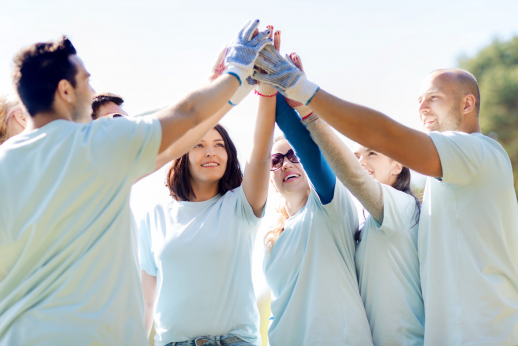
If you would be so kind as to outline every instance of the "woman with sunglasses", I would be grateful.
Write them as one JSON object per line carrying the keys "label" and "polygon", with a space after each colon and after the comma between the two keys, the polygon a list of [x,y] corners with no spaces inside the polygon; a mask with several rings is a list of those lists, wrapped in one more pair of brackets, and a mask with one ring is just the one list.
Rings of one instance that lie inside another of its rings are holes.
{"label": "woman with sunglasses", "polygon": [[278,223],[264,238],[268,250],[264,259],[264,271],[267,282],[272,291],[272,320],[269,330],[269,341],[271,346],[336,345],[372,345],[372,339],[364,308],[359,293],[354,261],[354,234],[358,226],[357,212],[349,192],[339,182],[295,112],[286,102],[282,96],[277,95],[276,121],[288,140],[281,138],[275,141],[272,150],[271,181],[276,191],[283,197],[278,208]]}
{"label": "woman with sunglasses", "polygon": [[[374,345],[422,345],[424,341],[424,307],[420,283],[417,241],[420,210],[420,203],[410,190],[410,169],[382,154],[360,145],[354,153],[340,140],[331,127],[317,116],[308,112],[303,122],[338,178],[361,203],[369,213],[362,230],[356,233],[357,244],[355,256],[360,292],[371,328]],[[293,53],[289,57],[295,65],[302,70],[302,65],[299,56]]]}
{"label": "woman with sunglasses", "polygon": [[[156,206],[142,221],[140,231],[140,252],[141,274],[145,305],[145,324],[149,334],[154,316],[156,334],[155,345],[193,346],[197,345],[260,346],[259,317],[252,280],[252,251],[267,197],[271,146],[275,121],[275,98],[260,98],[252,149],[243,175],[240,168],[236,148],[225,129],[220,124],[213,128],[200,143],[172,164],[167,176],[167,185],[173,200],[166,204]],[[241,86],[222,111],[226,112],[244,98],[251,89],[244,80]],[[224,50],[214,68],[210,81],[221,75],[226,51]]]}

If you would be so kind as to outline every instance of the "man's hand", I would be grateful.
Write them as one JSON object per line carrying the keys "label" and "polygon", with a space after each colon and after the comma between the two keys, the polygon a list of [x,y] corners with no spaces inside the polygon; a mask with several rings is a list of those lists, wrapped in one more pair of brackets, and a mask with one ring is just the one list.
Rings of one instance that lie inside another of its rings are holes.
{"label": "man's hand", "polygon": [[249,20],[241,29],[236,37],[228,48],[229,49],[225,59],[226,72],[237,77],[241,86],[248,77],[252,75],[255,62],[260,52],[267,44],[272,42],[269,29],[259,32],[254,38],[254,35],[259,24],[259,20]]}

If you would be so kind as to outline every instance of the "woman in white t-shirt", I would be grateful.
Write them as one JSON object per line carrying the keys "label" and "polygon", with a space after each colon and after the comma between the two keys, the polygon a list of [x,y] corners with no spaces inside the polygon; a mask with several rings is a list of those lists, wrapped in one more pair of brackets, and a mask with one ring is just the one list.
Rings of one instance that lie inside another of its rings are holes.
{"label": "woman in white t-shirt", "polygon": [[218,125],[207,134],[201,142],[182,157],[174,161],[167,175],[167,184],[173,200],[168,203],[157,205],[142,221],[139,234],[141,276],[145,302],[145,320],[148,334],[154,318],[156,334],[155,345],[230,345],[234,346],[249,345],[260,346],[259,319],[252,279],[252,251],[267,197],[271,146],[273,137],[275,98],[260,98],[252,151],[243,177],[238,161],[236,148],[224,128]]}
{"label": "woman in white t-shirt", "polygon": [[328,124],[316,116],[312,116],[304,121],[312,137],[319,146],[338,178],[362,204],[369,214],[362,229],[356,233],[357,241],[355,259],[360,291],[371,329],[374,345],[423,345],[425,316],[421,289],[417,243],[420,205],[410,188],[410,172],[408,168],[382,154],[361,146],[353,153],[338,137]]}
{"label": "woman in white t-shirt", "polygon": [[354,260],[355,241],[354,234],[358,227],[358,216],[353,200],[346,188],[338,181],[297,114],[287,103],[283,97],[277,95],[276,121],[286,137],[277,139],[272,148],[271,180],[275,189],[282,197],[278,212],[278,224],[267,234],[265,241],[267,248],[263,265],[266,280],[272,291],[271,322],[268,334],[270,346],[357,345],[372,345],[372,339],[363,304],[360,298]]}

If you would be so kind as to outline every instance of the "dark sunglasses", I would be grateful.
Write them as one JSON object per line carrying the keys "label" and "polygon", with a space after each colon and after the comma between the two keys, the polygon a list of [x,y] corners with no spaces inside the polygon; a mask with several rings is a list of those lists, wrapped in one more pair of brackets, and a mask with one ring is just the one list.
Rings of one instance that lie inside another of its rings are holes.
{"label": "dark sunglasses", "polygon": [[298,158],[295,154],[292,148],[285,154],[278,153],[272,154],[271,161],[271,167],[270,171],[275,171],[281,168],[283,164],[284,160],[284,157],[287,157],[290,162],[295,163],[299,163],[299,159]]}

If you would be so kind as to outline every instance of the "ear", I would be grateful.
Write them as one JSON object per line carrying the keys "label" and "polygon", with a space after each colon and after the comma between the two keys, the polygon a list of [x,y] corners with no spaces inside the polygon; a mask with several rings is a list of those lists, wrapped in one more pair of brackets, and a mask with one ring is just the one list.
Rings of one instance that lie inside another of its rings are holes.
{"label": "ear", "polygon": [[74,101],[75,95],[73,91],[74,89],[70,82],[65,79],[61,79],[63,80],[60,80],[56,89],[55,96],[55,98],[59,98],[67,103],[71,103]]}
{"label": "ear", "polygon": [[24,128],[27,127],[27,116],[25,112],[17,112],[14,114],[14,118],[18,121],[17,122],[21,124]]}
{"label": "ear", "polygon": [[469,114],[475,110],[475,106],[476,100],[474,95],[472,94],[468,94],[462,98],[462,104],[461,102],[463,109],[463,114]]}
{"label": "ear", "polygon": [[395,176],[398,176],[401,172],[403,168],[403,165],[397,162],[395,162],[395,164],[392,170],[391,169],[391,174]]}

